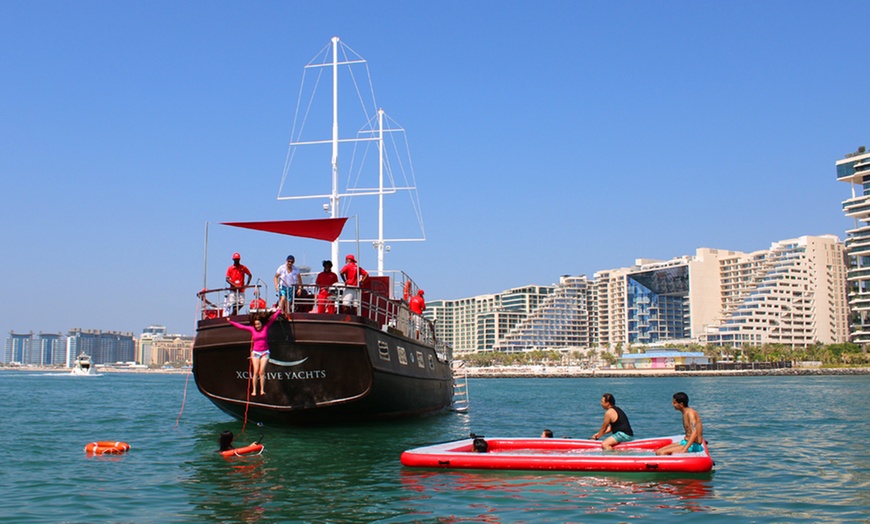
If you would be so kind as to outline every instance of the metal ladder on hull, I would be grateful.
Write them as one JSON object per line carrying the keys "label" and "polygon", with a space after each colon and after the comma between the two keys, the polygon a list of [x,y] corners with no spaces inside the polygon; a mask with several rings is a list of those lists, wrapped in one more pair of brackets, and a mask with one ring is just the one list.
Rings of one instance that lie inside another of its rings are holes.
{"label": "metal ladder on hull", "polygon": [[464,361],[454,361],[452,366],[453,370],[453,398],[451,408],[454,412],[465,413],[469,410],[468,374]]}

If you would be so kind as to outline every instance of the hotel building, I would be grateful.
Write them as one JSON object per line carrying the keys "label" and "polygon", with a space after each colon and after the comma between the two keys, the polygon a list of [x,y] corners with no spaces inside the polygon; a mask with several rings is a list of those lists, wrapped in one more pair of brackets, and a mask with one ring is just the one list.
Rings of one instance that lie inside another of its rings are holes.
{"label": "hotel building", "polygon": [[855,152],[836,162],[837,181],[849,183],[851,187],[851,197],[841,203],[846,216],[854,219],[854,228],[846,232],[847,237],[845,242],[848,267],[848,300],[851,311],[850,323],[851,327],[850,341],[859,344],[867,344],[870,340],[870,153],[862,146]]}
{"label": "hotel building", "polygon": [[800,237],[773,243],[769,249],[748,253],[700,247],[694,256],[682,256],[666,261],[639,259],[632,267],[598,271],[590,283],[585,276],[563,277],[552,287],[528,286],[490,295],[430,303],[425,315],[436,322],[436,335],[454,348],[456,354],[479,351],[529,351],[539,349],[604,349],[620,353],[630,346],[658,347],[672,344],[759,345],[771,343],[805,346],[815,343],[838,343],[848,340],[845,247],[834,235]]}

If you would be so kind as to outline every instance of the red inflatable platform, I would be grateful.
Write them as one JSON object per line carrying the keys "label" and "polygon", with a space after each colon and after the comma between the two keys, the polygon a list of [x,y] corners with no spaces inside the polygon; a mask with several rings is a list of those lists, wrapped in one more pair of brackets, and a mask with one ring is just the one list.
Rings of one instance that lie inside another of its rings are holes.
{"label": "red inflatable platform", "polygon": [[643,439],[617,444],[612,451],[602,451],[600,441],[577,439],[542,438],[484,438],[487,444],[487,452],[474,452],[472,438],[407,450],[401,454],[401,464],[410,467],[480,469],[624,472],[665,472],[704,473],[712,470],[714,463],[705,442],[703,451],[660,456],[655,455],[655,450],[685,438],[681,436]]}

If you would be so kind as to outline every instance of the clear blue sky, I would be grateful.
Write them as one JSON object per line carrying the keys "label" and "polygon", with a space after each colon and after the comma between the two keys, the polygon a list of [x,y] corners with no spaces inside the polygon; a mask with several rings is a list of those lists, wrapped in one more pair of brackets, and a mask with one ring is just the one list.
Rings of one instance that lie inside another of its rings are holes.
{"label": "clear blue sky", "polygon": [[[467,297],[527,284],[552,284],[563,274],[582,274],[631,265],[637,257],[667,259],[705,247],[750,251],[767,248],[774,241],[805,235],[835,234],[843,238],[850,224],[839,208],[850,187],[836,181],[834,161],[870,141],[866,23],[870,6],[866,1],[665,2],[519,1],[148,2],[0,0],[0,236],[6,272],[0,330],[65,332],[72,327],[139,332],[150,323],[163,324],[173,333],[194,333],[195,294],[203,285],[203,235],[206,222],[301,218],[293,203],[276,201],[303,66],[336,35],[368,61],[379,103],[407,129],[429,241],[394,246],[386,266],[404,269],[427,290],[427,299]],[[218,227],[210,237],[209,285],[218,285],[235,249],[256,275],[267,280],[288,253],[313,265],[329,255],[328,246],[259,233],[239,235]],[[366,249],[363,266],[374,267],[374,252]]]}

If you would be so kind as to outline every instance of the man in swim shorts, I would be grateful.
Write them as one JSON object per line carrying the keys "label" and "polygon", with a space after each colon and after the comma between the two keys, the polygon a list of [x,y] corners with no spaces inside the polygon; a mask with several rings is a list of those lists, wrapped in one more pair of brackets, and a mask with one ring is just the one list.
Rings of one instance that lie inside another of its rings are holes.
{"label": "man in swim shorts", "polygon": [[591,440],[597,440],[609,432],[611,434],[602,443],[602,450],[611,450],[617,443],[630,441],[633,440],[633,432],[627,417],[623,410],[615,406],[615,399],[611,393],[606,393],[602,396],[601,405],[605,411],[604,420],[599,431],[592,435]]}
{"label": "man in swim shorts", "polygon": [[669,455],[674,453],[703,452],[703,428],[701,419],[698,413],[695,409],[689,407],[689,400],[687,394],[682,392],[678,392],[673,395],[672,404],[675,410],[681,411],[684,430],[685,432],[685,438],[678,443],[673,443],[656,450],[656,455]]}

